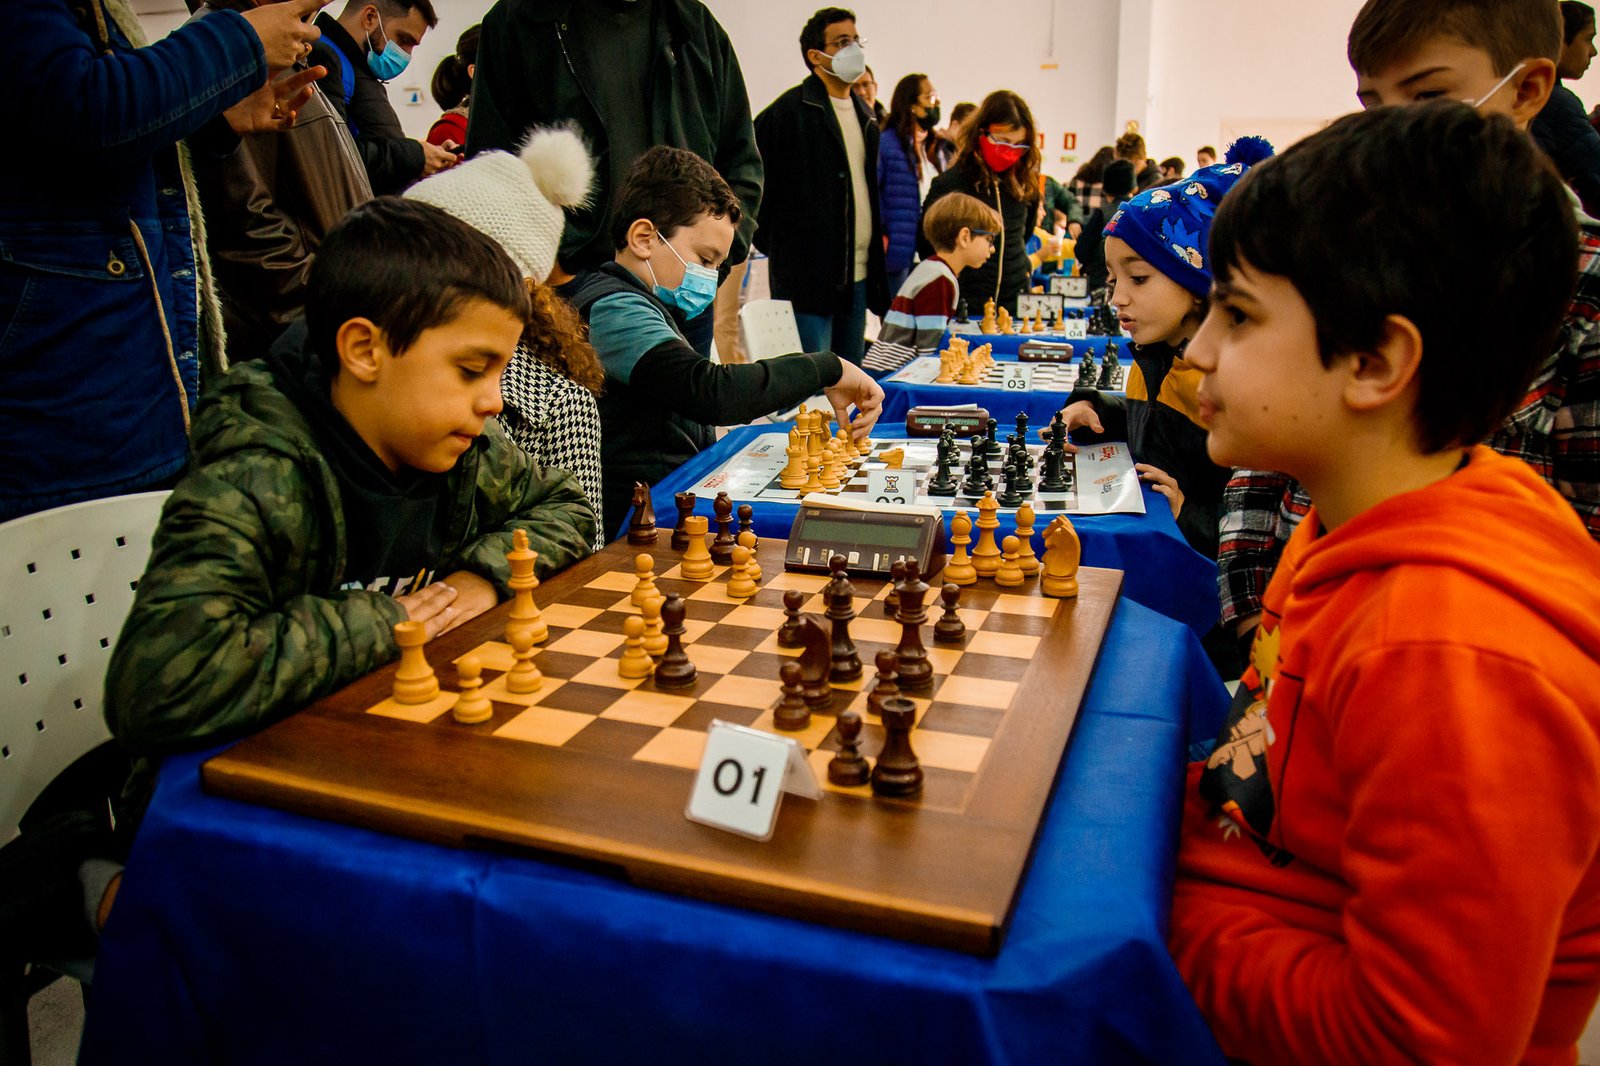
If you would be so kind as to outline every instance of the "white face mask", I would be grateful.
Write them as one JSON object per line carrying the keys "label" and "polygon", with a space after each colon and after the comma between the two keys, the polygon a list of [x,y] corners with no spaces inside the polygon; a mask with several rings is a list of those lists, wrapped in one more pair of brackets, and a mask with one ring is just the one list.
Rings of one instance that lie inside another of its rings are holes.
{"label": "white face mask", "polygon": [[858,42],[851,41],[831,57],[831,71],[835,77],[846,83],[854,83],[864,75],[867,65],[864,50]]}
{"label": "white face mask", "polygon": [[1527,62],[1519,62],[1510,72],[1497,82],[1493,88],[1476,100],[1466,101],[1475,109],[1479,108],[1503,88],[1525,68]]}

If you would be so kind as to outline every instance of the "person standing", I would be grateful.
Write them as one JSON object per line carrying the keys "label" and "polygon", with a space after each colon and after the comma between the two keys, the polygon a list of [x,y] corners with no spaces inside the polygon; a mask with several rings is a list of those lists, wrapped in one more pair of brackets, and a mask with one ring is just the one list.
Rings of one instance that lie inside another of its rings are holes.
{"label": "person standing", "polygon": [[323,11],[315,20],[324,37],[313,49],[311,60],[328,69],[328,95],[354,136],[375,195],[397,194],[419,179],[456,164],[458,156],[437,145],[406,137],[384,87],[406,70],[413,50],[438,20],[430,0],[350,0],[336,19]]}
{"label": "person standing", "polygon": [[897,294],[915,263],[921,205],[934,175],[943,170],[934,133],[940,116],[939,98],[928,76],[915,72],[902,78],[892,94],[888,117],[883,126],[877,170],[877,192],[887,240],[886,261],[889,288]]}
{"label": "person standing", "polygon": [[1563,48],[1557,64],[1558,80],[1549,100],[1531,124],[1530,132],[1578,195],[1586,213],[1592,216],[1600,215],[1600,135],[1587,119],[1581,101],[1564,83],[1581,78],[1595,56],[1596,16],[1592,6],[1574,0],[1564,0],[1560,5],[1564,35]]}
{"label": "person standing", "polygon": [[[470,109],[467,143],[468,155],[490,150],[517,151],[531,129],[575,122],[592,148],[596,166],[595,185],[587,205],[569,207],[551,285],[612,261],[611,217],[615,195],[633,162],[653,145],[685,148],[709,162],[739,198],[741,218],[725,267],[745,261],[762,195],[763,163],[756,149],[748,96],[739,63],[725,30],[699,0],[499,0],[485,15]],[[714,317],[709,308],[687,320],[683,332],[694,350],[709,356]]]}
{"label": "person standing", "polygon": [[[1032,271],[1025,242],[1032,233],[1041,200],[1039,155],[1035,147],[1035,124],[1026,102],[1012,91],[998,90],[985,98],[972,120],[963,127],[960,149],[952,167],[934,179],[923,207],[924,214],[942,195],[962,191],[987,203],[1001,215],[1003,225],[996,241],[996,254],[985,263],[960,275],[961,297],[974,315],[990,300],[1016,314],[1018,295],[1027,289]],[[922,256],[933,254],[925,236],[918,241]]]}
{"label": "person standing", "polygon": [[769,274],[772,297],[792,302],[803,348],[809,352],[829,351],[857,365],[864,357],[865,315],[868,308],[881,315],[888,303],[880,211],[876,189],[880,131],[871,113],[850,88],[865,72],[865,54],[852,11],[831,6],[815,12],[799,36],[802,55],[811,72],[803,82],[778,97],[755,120],[756,141],[767,170],[767,185],[757,224],[756,243],[770,258]]}
{"label": "person standing", "polygon": [[429,90],[443,112],[430,129],[426,139],[430,143],[444,147],[453,147],[459,155],[464,148],[467,136],[471,84],[475,73],[478,48],[481,34],[481,24],[475,24],[461,34],[454,53],[442,60],[436,68]]}

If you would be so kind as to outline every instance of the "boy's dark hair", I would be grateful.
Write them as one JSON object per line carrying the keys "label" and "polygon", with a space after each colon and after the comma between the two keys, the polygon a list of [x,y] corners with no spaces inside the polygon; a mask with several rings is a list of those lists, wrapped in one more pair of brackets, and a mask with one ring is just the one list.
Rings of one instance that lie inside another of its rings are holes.
{"label": "boy's dark hair", "polygon": [[1489,54],[1496,76],[1504,76],[1519,62],[1531,58],[1558,59],[1562,49],[1561,24],[1555,0],[1368,0],[1353,22],[1346,45],[1349,62],[1358,74],[1375,74],[1410,55],[1429,40],[1439,37],[1454,37]]}
{"label": "boy's dark hair", "polygon": [[1169,157],[1162,160],[1159,165],[1162,170],[1174,170],[1181,176],[1186,167],[1185,161],[1180,157]]}
{"label": "boy's dark hair", "polygon": [[1533,141],[1501,116],[1483,117],[1463,102],[1434,101],[1410,106],[1379,108],[1348,116],[1251,169],[1217,208],[1209,249],[1218,289],[1224,291],[1238,266],[1289,279],[1311,310],[1323,365],[1343,354],[1371,350],[1378,344],[1387,316],[1402,315],[1418,328],[1423,344],[1415,422],[1425,452],[1482,441],[1522,399],[1537,366],[1549,355],[1575,287],[1577,227],[1561,178]]}
{"label": "boy's dark hair", "polygon": [[438,16],[431,0],[351,0],[345,7],[345,12],[362,8],[371,3],[379,9],[381,15],[386,18],[404,18],[413,10],[421,13],[428,29],[437,28]]}
{"label": "boy's dark hair", "polygon": [[955,127],[962,123],[977,110],[977,105],[969,101],[963,101],[955,105],[951,110],[948,121],[953,133]]}
{"label": "boy's dark hair", "polygon": [[529,318],[529,298],[519,269],[496,242],[441,209],[419,201],[385,195],[354,208],[324,239],[313,262],[307,283],[306,316],[310,340],[330,378],[338,373],[337,332],[351,318],[366,317],[381,329],[392,352],[400,356],[424,331],[452,322],[469,300],[480,299],[502,308],[522,323]]}
{"label": "boy's dark hair", "polygon": [[1197,151],[1197,156],[1201,154],[1207,154],[1215,161],[1218,157],[1217,151],[1214,146],[1206,145],[1202,145]]}
{"label": "boy's dark hair", "polygon": [[825,51],[826,41],[826,29],[829,25],[846,21],[855,22],[855,14],[847,9],[836,7],[826,7],[815,12],[803,27],[799,40],[803,60],[808,71],[813,67],[807,56],[810,50]]}
{"label": "boy's dark hair", "polygon": [[737,227],[741,219],[740,203],[726,182],[709,163],[694,153],[683,149],[659,145],[647,150],[634,161],[617,191],[612,218],[612,237],[615,250],[626,247],[628,228],[639,219],[651,220],[664,238],[669,238],[680,228],[694,224],[704,215],[727,219]]}
{"label": "boy's dark hair", "polygon": [[1132,162],[1125,160],[1113,160],[1105,166],[1101,182],[1103,193],[1107,196],[1118,199],[1128,197],[1133,193],[1137,179]]}
{"label": "boy's dark hair", "polygon": [[1570,44],[1586,28],[1595,25],[1596,19],[1594,8],[1588,4],[1573,0],[1563,0],[1559,5],[1563,23],[1563,36],[1564,44]]}
{"label": "boy's dark hair", "polygon": [[953,192],[940,197],[927,209],[922,222],[923,232],[936,251],[948,251],[954,249],[961,230],[965,228],[972,231],[984,230],[992,234],[998,233],[1002,222],[992,207],[969,194]]}

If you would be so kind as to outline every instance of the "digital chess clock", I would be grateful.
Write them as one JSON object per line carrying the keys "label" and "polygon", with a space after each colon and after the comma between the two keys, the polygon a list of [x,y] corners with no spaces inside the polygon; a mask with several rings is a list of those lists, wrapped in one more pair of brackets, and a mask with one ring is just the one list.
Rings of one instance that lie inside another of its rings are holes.
{"label": "digital chess clock", "polygon": [[924,576],[942,571],[946,554],[942,512],[936,509],[895,506],[891,509],[848,508],[801,504],[788,537],[785,564],[787,570],[827,573],[832,555],[844,556],[850,576],[888,578],[894,561],[916,559]]}
{"label": "digital chess clock", "polygon": [[908,410],[905,418],[906,434],[911,437],[940,437],[946,425],[951,427],[959,437],[968,437],[985,431],[989,414],[985,408],[973,406],[949,407],[916,406]]}

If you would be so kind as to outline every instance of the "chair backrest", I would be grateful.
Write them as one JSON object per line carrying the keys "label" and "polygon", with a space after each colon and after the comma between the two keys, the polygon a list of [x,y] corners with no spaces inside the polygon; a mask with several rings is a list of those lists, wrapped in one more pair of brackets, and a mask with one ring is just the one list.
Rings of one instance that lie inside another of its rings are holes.
{"label": "chair backrest", "polygon": [[739,318],[744,346],[748,359],[755,361],[803,351],[791,302],[784,300],[751,300],[739,309]]}
{"label": "chair backrest", "polygon": [[78,758],[110,737],[102,712],[104,678],[109,658],[150,555],[152,537],[168,492],[152,492],[74,504],[0,524],[0,738],[0,844],[16,836],[18,822],[43,789]]}

